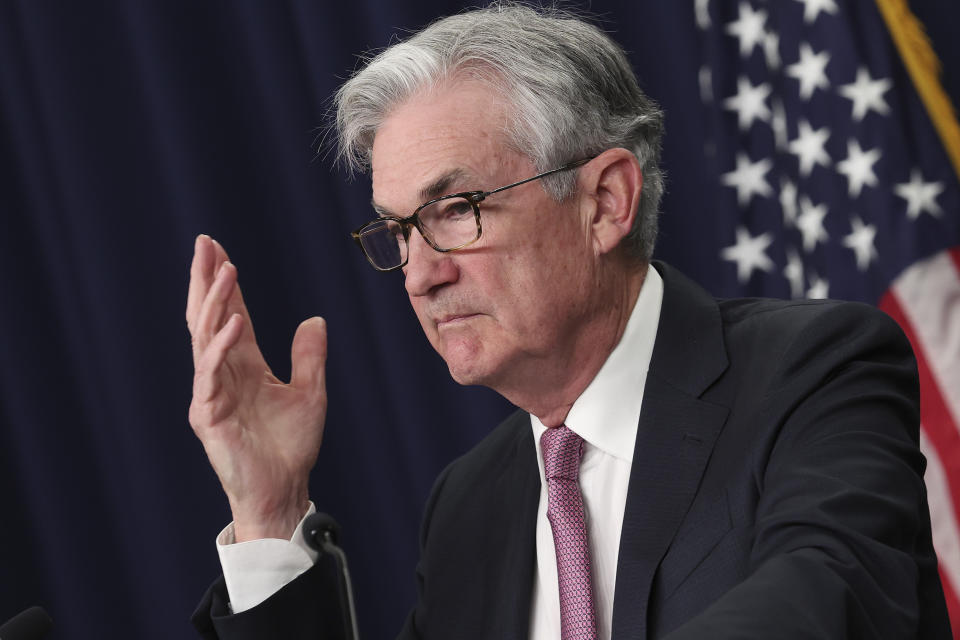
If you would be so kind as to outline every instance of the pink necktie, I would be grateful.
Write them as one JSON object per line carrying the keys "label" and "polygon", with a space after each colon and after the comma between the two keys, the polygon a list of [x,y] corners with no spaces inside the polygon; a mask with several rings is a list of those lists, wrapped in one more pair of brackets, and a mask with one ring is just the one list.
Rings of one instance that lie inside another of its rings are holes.
{"label": "pink necktie", "polygon": [[597,634],[592,590],[590,561],[582,498],[578,483],[579,466],[583,450],[583,439],[565,426],[548,428],[542,435],[540,440],[548,489],[548,518],[552,527],[557,561],[562,640],[596,640]]}

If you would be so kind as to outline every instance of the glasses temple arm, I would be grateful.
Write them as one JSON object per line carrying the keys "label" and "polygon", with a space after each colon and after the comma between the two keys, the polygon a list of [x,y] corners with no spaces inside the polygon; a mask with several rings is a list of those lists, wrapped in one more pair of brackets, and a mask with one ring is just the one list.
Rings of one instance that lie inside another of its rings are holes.
{"label": "glasses temple arm", "polygon": [[482,193],[484,198],[488,196],[511,188],[517,186],[543,178],[552,174],[576,168],[592,160],[594,157],[585,158],[572,162],[552,170],[547,171],[526,179]]}

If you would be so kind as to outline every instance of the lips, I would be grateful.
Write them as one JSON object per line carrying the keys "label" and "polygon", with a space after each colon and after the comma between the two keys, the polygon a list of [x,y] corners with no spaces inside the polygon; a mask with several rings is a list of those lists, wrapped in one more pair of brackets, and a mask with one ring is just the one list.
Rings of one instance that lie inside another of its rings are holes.
{"label": "lips", "polygon": [[443,326],[452,326],[470,319],[480,314],[473,313],[462,313],[460,314],[450,314],[442,316],[436,320],[436,326],[439,328]]}

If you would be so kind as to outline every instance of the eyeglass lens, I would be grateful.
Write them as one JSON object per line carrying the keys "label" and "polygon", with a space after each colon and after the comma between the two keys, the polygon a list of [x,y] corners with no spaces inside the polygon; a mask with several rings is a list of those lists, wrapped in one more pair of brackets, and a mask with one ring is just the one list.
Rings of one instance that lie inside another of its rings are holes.
{"label": "eyeglass lens", "polygon": [[[442,199],[424,206],[415,213],[419,223],[418,227],[427,242],[436,249],[443,251],[460,247],[477,239],[479,230],[473,204],[465,198],[452,197]],[[361,243],[367,255],[375,266],[380,269],[391,269],[404,263],[407,255],[406,237],[399,222],[392,220],[381,220],[370,224],[360,234]]]}

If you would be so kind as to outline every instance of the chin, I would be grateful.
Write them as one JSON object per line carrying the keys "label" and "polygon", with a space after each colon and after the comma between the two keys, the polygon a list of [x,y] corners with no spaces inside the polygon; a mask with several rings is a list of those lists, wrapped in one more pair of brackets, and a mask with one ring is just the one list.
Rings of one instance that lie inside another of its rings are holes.
{"label": "chin", "polygon": [[463,386],[471,386],[481,384],[474,375],[465,374],[448,366],[448,370],[453,380],[457,383]]}
{"label": "chin", "polygon": [[490,363],[485,360],[483,348],[479,345],[459,342],[446,346],[440,353],[447,365],[450,375],[457,383],[465,386],[472,385],[486,385],[491,376]]}
{"label": "chin", "polygon": [[489,377],[476,362],[471,362],[467,363],[450,359],[445,359],[450,374],[454,381],[461,385],[467,386],[472,385],[484,385]]}

